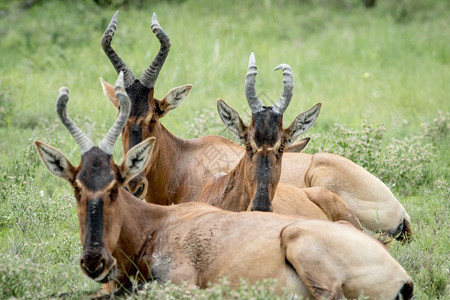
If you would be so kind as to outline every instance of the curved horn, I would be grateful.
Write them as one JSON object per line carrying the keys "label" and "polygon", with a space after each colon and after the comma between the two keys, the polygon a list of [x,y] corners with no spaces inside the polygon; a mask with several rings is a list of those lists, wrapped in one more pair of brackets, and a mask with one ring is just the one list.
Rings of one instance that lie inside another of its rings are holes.
{"label": "curved horn", "polygon": [[101,43],[103,50],[110,60],[113,66],[118,74],[122,71],[124,72],[124,79],[125,87],[130,87],[136,79],[134,75],[131,71],[117,54],[111,46],[111,42],[116,30],[117,26],[117,19],[119,11],[117,11],[112,18],[110,22],[103,35]]}
{"label": "curved horn", "polygon": [[59,116],[62,122],[68,130],[80,148],[82,155],[91,149],[94,145],[90,139],[80,130],[70,118],[67,114],[66,107],[69,97],[68,95],[69,91],[66,87],[61,87],[58,91],[58,96],[56,105],[56,109]]}
{"label": "curved horn", "polygon": [[257,96],[255,89],[255,78],[257,74],[257,68],[253,51],[250,55],[246,77],[245,84],[245,92],[248,103],[251,109],[252,113],[256,113],[262,110],[263,110],[262,104],[261,103]]}
{"label": "curved horn", "polygon": [[113,154],[114,145],[118,137],[122,130],[125,125],[130,113],[130,100],[124,88],[124,83],[123,72],[120,72],[115,87],[115,94],[120,104],[120,111],[119,115],[114,123],[108,132],[104,137],[99,144],[99,148],[105,152],[109,154]]}
{"label": "curved horn", "polygon": [[153,13],[152,18],[152,22],[151,27],[153,32],[157,37],[161,44],[160,49],[153,61],[150,65],[143,73],[140,78],[141,84],[150,89],[154,87],[156,80],[168,54],[171,46],[169,37],[167,35],[163,30],[158,21],[156,13]]}
{"label": "curved horn", "polygon": [[273,110],[279,114],[283,114],[290,102],[293,95],[293,88],[294,88],[292,71],[291,67],[287,64],[281,64],[275,68],[274,71],[283,69],[283,89],[282,93],[280,97],[273,106]]}

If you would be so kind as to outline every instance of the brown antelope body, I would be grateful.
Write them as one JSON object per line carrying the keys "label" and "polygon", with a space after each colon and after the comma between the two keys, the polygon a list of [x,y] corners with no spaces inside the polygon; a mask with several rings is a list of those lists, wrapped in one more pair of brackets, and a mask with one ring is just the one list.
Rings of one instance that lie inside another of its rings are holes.
{"label": "brown antelope body", "polygon": [[[293,83],[292,71],[289,65],[283,64],[276,68],[283,70],[283,91],[279,100],[272,106],[263,106],[256,95],[255,88],[256,65],[253,52],[250,57],[248,70],[246,78],[246,92],[247,100],[252,111],[252,118],[250,127],[245,125],[237,112],[220,99],[217,103],[218,111],[224,124],[246,147],[246,152],[236,166],[227,174],[213,179],[206,184],[198,201],[208,203],[223,209],[235,211],[272,211],[276,213],[297,215],[318,219],[335,221],[346,220],[362,231],[360,223],[355,215],[341,198],[323,187],[312,187],[301,190],[294,186],[279,182],[282,171],[282,159],[284,150],[302,133],[306,131],[313,125],[319,114],[320,104],[297,116],[292,124],[287,129],[283,128],[283,113],[288,106],[292,97]],[[297,146],[299,152],[309,143],[309,138],[301,141]]]}
{"label": "brown antelope body", "polygon": [[187,203],[170,206],[162,206],[141,201],[122,187],[144,168],[154,154],[155,138],[145,140],[128,151],[121,164],[115,165],[112,155],[113,146],[129,113],[129,104],[119,76],[115,91],[122,107],[118,118],[97,148],[78,128],[66,114],[67,89],[60,89],[57,105],[60,118],[80,147],[82,155],[81,164],[76,168],[57,149],[36,141],[37,152],[51,173],[68,181],[74,188],[80,227],[80,236],[83,249],[80,260],[81,269],[89,277],[110,287],[131,288],[130,278],[135,277],[139,282],[151,280],[176,283],[187,282],[189,286],[206,287],[209,282],[216,283],[219,278],[226,277],[234,288],[243,279],[253,282],[266,278],[276,278],[278,291],[284,288],[309,298],[321,299],[356,298],[361,294],[374,298],[393,299],[400,296],[407,300],[412,297],[413,283],[405,271],[380,244],[368,236],[347,225],[317,220],[302,220],[298,218],[260,212],[229,212],[201,203]]}
{"label": "brown antelope body", "polygon": [[[125,88],[131,99],[131,114],[122,133],[122,142],[125,153],[146,138],[155,137],[154,155],[148,167],[128,184],[129,190],[139,197],[145,197],[147,202],[166,205],[194,201],[198,198],[204,185],[219,172],[227,173],[237,164],[245,151],[242,147],[222,137],[216,136],[207,136],[191,140],[184,140],[173,135],[160,123],[160,119],[173,109],[179,106],[187,95],[192,86],[188,85],[173,89],[161,100],[154,99],[154,84],[170,48],[169,38],[164,32],[156,19],[153,15],[152,28],[162,45],[159,52],[149,67],[138,80],[111,47],[111,42],[117,26],[117,12],[112,19],[103,36],[102,47],[118,73],[122,70],[125,74]],[[411,234],[410,219],[405,210],[386,185],[364,169],[344,157],[328,153],[307,154],[297,153],[285,153],[280,182],[296,186],[301,189],[311,187],[323,187],[341,197],[357,216],[365,230],[369,233],[381,231],[393,236],[402,236]],[[118,109],[113,86],[101,80],[105,94]],[[151,190],[146,190],[149,185],[153,186]]]}

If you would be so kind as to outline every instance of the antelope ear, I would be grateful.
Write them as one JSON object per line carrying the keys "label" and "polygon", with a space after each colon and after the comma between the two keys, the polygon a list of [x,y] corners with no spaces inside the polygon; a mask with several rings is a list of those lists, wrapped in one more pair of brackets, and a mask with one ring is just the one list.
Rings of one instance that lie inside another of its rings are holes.
{"label": "antelope ear", "polygon": [[237,112],[226,104],[223,100],[217,98],[217,107],[219,115],[222,121],[227,128],[238,138],[241,143],[245,144],[246,141],[247,127],[243,122]]}
{"label": "antelope ear", "polygon": [[39,141],[35,141],[35,145],[40,158],[49,171],[54,175],[61,178],[66,180],[70,183],[72,183],[74,179],[76,169],[62,153],[57,149],[43,143]]}
{"label": "antelope ear", "polygon": [[168,92],[168,93],[162,100],[158,101],[155,102],[157,103],[159,110],[159,114],[158,112],[159,117],[162,117],[166,115],[169,111],[174,109],[176,108],[183,103],[184,100],[187,96],[192,88],[192,84],[187,84],[182,86],[174,88]]}
{"label": "antelope ear", "polygon": [[152,137],[147,139],[130,149],[126,155],[123,159],[122,163],[118,167],[122,178],[124,182],[121,184],[125,185],[132,179],[142,171],[144,170],[153,154],[154,144],[156,139]]}
{"label": "antelope ear", "polygon": [[118,110],[120,105],[117,98],[116,98],[114,85],[113,86],[105,81],[104,81],[102,77],[100,77],[100,80],[102,87],[104,95],[108,97],[114,106],[115,106]]}
{"label": "antelope ear", "polygon": [[285,131],[285,137],[288,146],[292,144],[300,135],[306,131],[311,127],[312,127],[320,112],[321,104],[322,103],[318,103],[308,110],[298,115],[289,127]]}
{"label": "antelope ear", "polygon": [[310,138],[308,137],[303,139],[298,142],[294,143],[286,148],[285,152],[300,153],[306,147],[310,140]]}

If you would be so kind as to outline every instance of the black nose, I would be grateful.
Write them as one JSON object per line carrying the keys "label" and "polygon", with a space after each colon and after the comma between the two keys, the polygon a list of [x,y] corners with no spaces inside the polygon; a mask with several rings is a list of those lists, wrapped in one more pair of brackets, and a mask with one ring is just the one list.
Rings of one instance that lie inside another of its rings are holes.
{"label": "black nose", "polygon": [[94,279],[98,277],[103,271],[105,267],[105,260],[100,253],[96,255],[81,257],[80,262],[81,268],[85,271],[86,275]]}
{"label": "black nose", "polygon": [[397,299],[408,300],[413,298],[414,285],[412,281],[408,281],[403,285],[395,299]]}
{"label": "black nose", "polygon": [[402,233],[403,233],[404,227],[404,220],[402,220],[402,221],[398,226],[397,228],[390,232],[390,234],[391,236],[397,238],[395,239],[399,239]]}
{"label": "black nose", "polygon": [[405,219],[404,218],[402,222],[399,226],[400,232],[396,237],[396,241],[397,240],[404,243],[407,242],[409,242],[411,238],[411,228],[409,222]]}

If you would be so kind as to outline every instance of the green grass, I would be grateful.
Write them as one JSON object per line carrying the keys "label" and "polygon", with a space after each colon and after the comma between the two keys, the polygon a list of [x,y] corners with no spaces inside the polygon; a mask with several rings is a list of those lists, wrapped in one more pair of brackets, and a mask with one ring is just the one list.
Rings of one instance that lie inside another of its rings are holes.
{"label": "green grass", "polygon": [[[341,153],[363,165],[389,185],[410,214],[415,232],[415,239],[407,245],[396,244],[389,250],[414,278],[417,299],[450,299],[449,261],[450,157],[449,125],[450,97],[450,5],[447,1],[380,1],[374,9],[365,9],[358,0],[250,1],[217,2],[200,0],[196,1],[169,1],[138,7],[138,0],[120,8],[119,23],[112,45],[137,76],[148,66],[159,48],[159,43],[150,30],[151,15],[155,10],[162,26],[171,38],[172,49],[156,84],[156,97],[161,98],[173,87],[192,82],[194,87],[184,104],[161,121],[175,134],[185,138],[211,133],[228,135],[215,112],[216,98],[220,97],[248,118],[243,86],[249,54],[255,52],[259,72],[256,88],[267,105],[279,97],[281,90],[281,73],[272,71],[279,63],[289,63],[294,71],[295,88],[294,97],[285,114],[285,124],[290,123],[296,115],[320,101],[323,105],[320,118],[310,133],[315,137],[308,151],[324,150]],[[80,162],[79,150],[56,116],[54,105],[58,88],[66,85],[70,91],[69,115],[97,142],[117,116],[116,110],[102,94],[99,77],[113,83],[117,76],[100,46],[101,36],[117,6],[98,7],[90,0],[79,1],[42,1],[26,12],[12,8],[0,20],[0,230],[0,297],[36,298],[64,292],[74,293],[74,298],[83,297],[83,292],[97,290],[100,286],[83,276],[78,266],[78,258],[81,252],[74,200],[69,186],[48,173],[41,164],[32,146],[32,140],[39,139],[61,149],[74,164]],[[182,289],[168,285],[152,291],[156,297],[168,289],[173,298],[185,297]],[[238,291],[242,297],[268,297],[256,288]],[[213,298],[219,287],[190,296]],[[121,147],[118,142],[115,153],[116,161],[120,161]],[[384,130],[381,137],[375,134],[376,127]],[[353,138],[361,143],[351,144]],[[363,124],[372,126],[371,132]]]}

